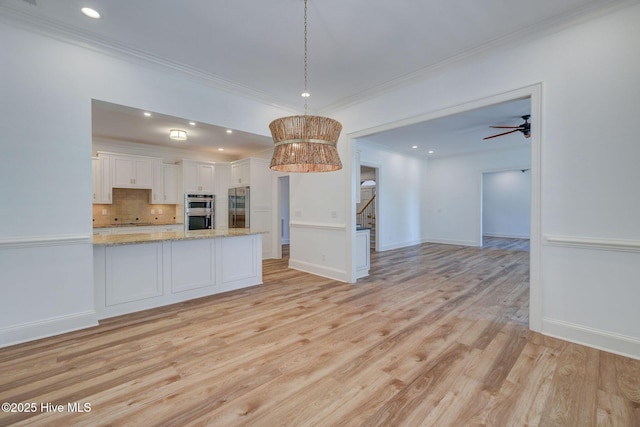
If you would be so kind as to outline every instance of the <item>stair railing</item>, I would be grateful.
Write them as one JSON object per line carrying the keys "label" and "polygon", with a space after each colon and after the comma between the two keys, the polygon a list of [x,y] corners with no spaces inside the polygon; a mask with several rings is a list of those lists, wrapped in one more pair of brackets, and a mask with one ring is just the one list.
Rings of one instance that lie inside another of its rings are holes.
{"label": "stair railing", "polygon": [[375,219],[374,211],[375,205],[374,207],[373,202],[377,196],[374,194],[371,198],[356,215],[356,223],[363,227],[371,227],[375,225],[374,217]]}

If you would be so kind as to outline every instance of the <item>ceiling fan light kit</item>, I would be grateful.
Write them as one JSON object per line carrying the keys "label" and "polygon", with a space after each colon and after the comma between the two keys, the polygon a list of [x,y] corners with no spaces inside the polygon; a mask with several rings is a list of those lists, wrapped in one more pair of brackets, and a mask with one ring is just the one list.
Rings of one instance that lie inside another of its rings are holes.
{"label": "ceiling fan light kit", "polygon": [[269,126],[275,145],[272,159],[270,165],[270,169],[282,172],[327,172],[339,170],[342,166],[337,149],[337,143],[342,127],[338,121],[325,117],[307,115],[307,99],[309,95],[307,88],[308,51],[307,46],[307,0],[304,0],[304,90],[302,94],[304,101],[304,115],[289,116],[277,119],[271,122]]}
{"label": "ceiling fan light kit", "polygon": [[525,121],[521,125],[517,126],[490,126],[491,128],[504,129],[511,129],[511,130],[501,133],[487,137],[482,139],[485,140],[506,135],[517,132],[521,132],[525,138],[530,138],[531,135],[530,130],[530,125],[529,120],[531,116],[529,115],[524,115],[520,117]]}

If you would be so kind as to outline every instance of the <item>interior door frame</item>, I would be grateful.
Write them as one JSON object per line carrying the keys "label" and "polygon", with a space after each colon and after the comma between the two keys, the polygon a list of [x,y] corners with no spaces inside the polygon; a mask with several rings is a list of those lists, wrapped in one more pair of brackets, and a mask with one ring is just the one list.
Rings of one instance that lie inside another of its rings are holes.
{"label": "interior door frame", "polygon": [[[543,84],[539,82],[524,87],[466,102],[453,106],[433,111],[358,131],[352,132],[347,135],[348,152],[351,156],[351,184],[355,183],[353,178],[357,164],[354,154],[357,139],[382,132],[459,113],[509,101],[529,98],[531,109],[531,135],[530,139],[531,165],[531,208],[529,306],[529,328],[534,331],[541,332],[543,307],[542,300],[542,229],[541,225],[542,159],[541,151],[542,139],[542,102]],[[351,233],[347,233],[347,250],[351,255],[352,271],[355,271],[355,246],[353,242],[355,238],[355,227]],[[348,194],[350,201],[347,205],[351,216],[355,218],[355,189]]]}

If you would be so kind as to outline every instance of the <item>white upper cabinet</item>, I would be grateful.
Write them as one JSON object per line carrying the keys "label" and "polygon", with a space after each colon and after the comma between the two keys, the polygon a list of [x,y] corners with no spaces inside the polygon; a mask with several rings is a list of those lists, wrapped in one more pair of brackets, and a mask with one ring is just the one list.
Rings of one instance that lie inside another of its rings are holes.
{"label": "white upper cabinet", "polygon": [[153,186],[150,197],[150,204],[178,204],[181,202],[179,197],[178,186],[178,178],[179,166],[171,164],[164,164],[161,159],[155,159],[153,162]]}
{"label": "white upper cabinet", "polygon": [[123,155],[111,155],[111,169],[112,187],[119,188],[137,188],[152,189],[154,181],[153,176],[153,165],[154,159],[146,157]]}
{"label": "white upper cabinet", "polygon": [[213,163],[197,162],[184,160],[180,163],[182,167],[182,185],[184,193],[200,193],[215,194],[215,167]]}
{"label": "white upper cabinet", "polygon": [[94,203],[98,203],[98,194],[99,190],[98,179],[98,170],[99,160],[97,157],[93,157],[92,160],[92,202]]}
{"label": "white upper cabinet", "polygon": [[110,156],[108,155],[99,154],[98,157],[92,158],[92,200],[94,204],[112,204],[112,199],[111,195],[112,189],[110,179]]}
{"label": "white upper cabinet", "polygon": [[154,159],[153,162],[153,186],[151,190],[150,197],[150,204],[160,204],[164,203],[164,172],[162,159]]}
{"label": "white upper cabinet", "polygon": [[180,167],[176,165],[163,164],[163,204],[177,204],[181,203],[181,193],[178,189]]}
{"label": "white upper cabinet", "polygon": [[235,187],[246,186],[250,186],[250,161],[251,160],[247,159],[232,163],[231,168],[231,176],[232,180],[231,184],[231,188]]}

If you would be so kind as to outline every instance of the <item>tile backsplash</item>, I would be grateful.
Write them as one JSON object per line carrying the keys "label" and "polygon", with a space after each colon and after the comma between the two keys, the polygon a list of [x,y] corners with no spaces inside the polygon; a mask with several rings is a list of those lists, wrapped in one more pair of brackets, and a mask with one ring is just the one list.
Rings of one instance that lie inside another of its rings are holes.
{"label": "tile backsplash", "polygon": [[[94,227],[118,224],[135,223],[143,223],[164,225],[176,223],[176,213],[179,205],[153,204],[149,203],[151,190],[145,189],[129,189],[113,188],[112,194],[113,200],[113,204],[93,204],[93,225]],[[107,215],[103,215],[103,211],[106,211]]]}

